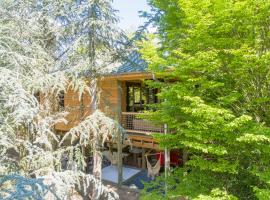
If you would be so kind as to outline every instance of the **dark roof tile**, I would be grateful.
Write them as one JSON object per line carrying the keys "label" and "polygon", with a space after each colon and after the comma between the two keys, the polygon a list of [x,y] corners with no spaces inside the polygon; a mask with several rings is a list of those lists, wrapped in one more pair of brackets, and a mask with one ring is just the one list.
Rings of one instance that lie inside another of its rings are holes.
{"label": "dark roof tile", "polygon": [[134,52],[130,54],[127,59],[112,71],[111,74],[119,74],[126,73],[141,72],[145,72],[147,69],[147,63],[143,60],[138,52]]}

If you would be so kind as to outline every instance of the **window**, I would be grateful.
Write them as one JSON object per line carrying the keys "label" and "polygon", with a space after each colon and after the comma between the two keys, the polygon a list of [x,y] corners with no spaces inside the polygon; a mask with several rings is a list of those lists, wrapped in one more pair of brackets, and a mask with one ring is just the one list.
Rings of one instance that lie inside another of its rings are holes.
{"label": "window", "polygon": [[156,93],[157,95],[157,90],[155,89],[151,89],[142,85],[141,83],[131,82],[127,82],[127,111],[130,112],[136,112],[148,109],[146,104],[150,104],[157,103],[157,98]]}
{"label": "window", "polygon": [[37,99],[38,103],[40,103],[40,92],[35,92],[37,93],[34,93],[35,98]]}
{"label": "window", "polygon": [[58,103],[59,109],[63,109],[65,106],[64,98],[65,96],[64,91],[60,91],[58,95]]}

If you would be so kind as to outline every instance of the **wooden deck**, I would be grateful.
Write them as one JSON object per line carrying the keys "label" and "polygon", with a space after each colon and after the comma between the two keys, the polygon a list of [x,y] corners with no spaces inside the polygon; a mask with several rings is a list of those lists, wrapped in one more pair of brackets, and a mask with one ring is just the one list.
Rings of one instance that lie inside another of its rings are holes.
{"label": "wooden deck", "polygon": [[151,149],[159,149],[158,142],[158,141],[151,136],[137,135],[129,134],[128,137],[128,139],[124,141],[124,144],[127,145],[132,145],[134,147],[144,148]]}
{"label": "wooden deck", "polygon": [[152,134],[157,133],[164,133],[164,127],[160,125],[153,124],[153,123],[140,117],[141,113],[131,112],[122,112],[121,120],[121,124],[128,134],[128,139],[123,143],[126,145],[131,145],[135,147],[151,149],[158,149],[158,142],[157,140],[153,138]]}

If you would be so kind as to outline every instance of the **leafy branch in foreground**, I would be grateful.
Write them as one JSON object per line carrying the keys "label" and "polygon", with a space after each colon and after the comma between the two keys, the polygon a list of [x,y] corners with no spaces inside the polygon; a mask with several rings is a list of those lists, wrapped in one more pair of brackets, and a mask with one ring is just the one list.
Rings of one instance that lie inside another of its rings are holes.
{"label": "leafy branch in foreground", "polygon": [[[216,193],[217,198],[260,199],[268,199],[270,189],[269,162],[270,117],[269,101],[270,97],[269,66],[270,47],[269,38],[269,17],[270,3],[262,0],[223,1],[191,0],[149,0],[150,4],[162,15],[156,22],[158,34],[153,35],[140,44],[142,56],[148,63],[151,72],[155,73],[159,79],[149,84],[153,87],[159,88],[161,92],[159,96],[161,102],[157,107],[150,118],[158,123],[166,123],[176,133],[166,136],[157,136],[162,146],[169,148],[179,148],[188,153],[188,160],[184,160],[184,166],[180,173],[173,174],[172,178],[180,179],[178,183],[174,183],[175,190],[169,191],[168,198],[179,195],[190,199],[213,199]],[[144,193],[146,199],[155,193],[155,189],[148,193]]]}

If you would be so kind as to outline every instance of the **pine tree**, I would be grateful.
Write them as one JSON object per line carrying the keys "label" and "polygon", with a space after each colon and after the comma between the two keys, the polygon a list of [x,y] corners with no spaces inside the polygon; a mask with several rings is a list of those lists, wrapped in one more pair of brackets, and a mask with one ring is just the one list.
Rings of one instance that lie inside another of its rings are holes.
{"label": "pine tree", "polygon": [[[61,171],[61,158],[65,152],[69,152],[71,159],[74,153],[78,152],[77,161],[79,165],[84,163],[84,159],[80,157],[80,146],[87,144],[101,144],[106,137],[122,130],[116,122],[106,117],[98,111],[66,134],[71,135],[76,132],[82,140],[79,146],[58,147],[53,144],[59,142],[59,136],[55,134],[53,126],[60,122],[65,122],[66,112],[59,112],[54,107],[59,92],[69,87],[77,91],[79,95],[86,91],[90,91],[94,96],[94,106],[97,105],[97,95],[96,81],[119,56],[123,44],[118,44],[116,39],[124,36],[105,20],[116,23],[110,1],[82,1],[78,2],[66,1],[1,1],[0,6],[0,72],[1,76],[0,85],[1,90],[0,113],[0,155],[0,171],[2,175],[0,183],[1,190],[0,197],[6,198],[18,195],[22,198],[27,198],[43,197],[48,191],[53,193],[53,197],[63,199],[67,198],[71,189],[83,185],[85,190],[91,186],[96,199],[102,196],[109,199],[117,199],[118,197],[114,192],[101,185],[100,174],[95,176],[87,175],[78,169],[74,171]],[[90,86],[83,80],[90,77],[93,81]],[[25,184],[33,190],[19,190]],[[40,180],[32,177],[44,178],[47,184],[43,184]],[[42,94],[42,104],[40,104],[38,94]],[[97,171],[101,169],[100,162],[97,167]],[[48,188],[48,184],[52,185],[52,189]],[[14,191],[10,186],[16,188]]]}
{"label": "pine tree", "polygon": [[[118,19],[116,15],[116,11],[112,8],[112,0],[99,0],[89,1],[85,0],[80,2],[74,6],[80,9],[81,12],[77,12],[75,16],[73,16],[69,23],[73,24],[76,31],[71,35],[75,37],[72,39],[74,44],[72,48],[78,50],[71,53],[70,57],[73,62],[79,63],[83,63],[84,67],[79,76],[86,77],[91,80],[89,89],[92,98],[91,109],[94,113],[68,132],[65,136],[74,135],[72,136],[79,135],[80,146],[84,147],[91,145],[94,160],[93,173],[97,179],[101,180],[102,157],[101,148],[104,144],[105,140],[112,136],[113,139],[122,137],[123,131],[119,123],[116,122],[105,116],[99,109],[100,93],[100,89],[98,86],[98,81],[103,75],[112,71],[115,64],[125,57],[129,51],[127,46],[131,46],[125,35],[117,25]],[[93,194],[93,198],[98,199],[98,194]]]}

